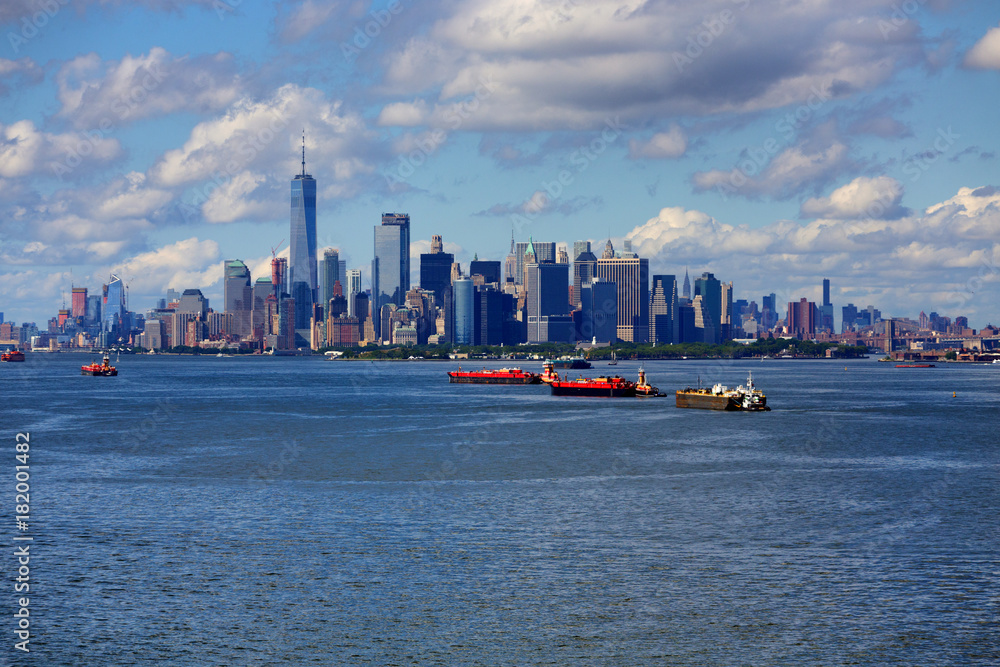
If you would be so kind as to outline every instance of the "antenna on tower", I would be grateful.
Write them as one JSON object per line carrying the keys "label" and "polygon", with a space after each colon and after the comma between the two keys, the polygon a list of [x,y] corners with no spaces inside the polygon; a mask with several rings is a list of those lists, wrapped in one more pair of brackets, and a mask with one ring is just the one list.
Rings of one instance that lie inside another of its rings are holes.
{"label": "antenna on tower", "polygon": [[306,174],[305,167],[305,137],[304,135],[305,131],[303,127],[302,136],[302,174],[303,178]]}

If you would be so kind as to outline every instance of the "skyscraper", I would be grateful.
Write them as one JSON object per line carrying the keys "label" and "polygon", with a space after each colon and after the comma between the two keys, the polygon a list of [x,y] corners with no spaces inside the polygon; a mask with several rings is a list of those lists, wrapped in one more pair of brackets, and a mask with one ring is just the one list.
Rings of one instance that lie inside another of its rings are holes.
{"label": "skyscraper", "polygon": [[241,337],[251,333],[251,313],[253,305],[250,269],[239,259],[224,261],[224,313],[232,313],[232,330],[227,333]]}
{"label": "skyscraper", "polygon": [[687,267],[685,273],[682,292],[682,297],[686,299],[691,299],[691,285],[689,277]]}
{"label": "skyscraper", "polygon": [[819,308],[819,318],[818,327],[830,333],[834,333],[834,311],[833,306],[830,300],[830,279],[823,279],[823,299],[822,304]]}
{"label": "skyscraper", "polygon": [[581,299],[581,291],[584,285],[594,279],[596,270],[597,259],[590,249],[590,242],[574,242],[574,250],[578,249],[581,251],[574,256],[573,267],[573,283],[574,287],[573,300],[573,304],[574,308],[580,308],[582,304]]}
{"label": "skyscraper", "polygon": [[120,278],[112,273],[110,282],[106,287],[106,294],[103,305],[103,331],[110,332],[116,331],[121,323],[126,311],[124,286]]}
{"label": "skyscraper", "polygon": [[483,282],[488,284],[491,283],[501,283],[501,262],[494,260],[484,260],[474,259],[470,264],[469,275],[472,276],[478,275],[483,277]]}
{"label": "skyscraper", "polygon": [[454,292],[454,314],[455,318],[454,333],[454,344],[474,344],[475,329],[474,316],[474,292],[472,280],[466,278],[460,278],[451,285]]}
{"label": "skyscraper", "polygon": [[420,288],[434,292],[434,303],[439,307],[443,307],[444,291],[451,283],[451,267],[454,262],[454,255],[450,253],[445,253],[443,249],[443,243],[441,235],[433,235],[431,245],[431,252],[420,254]]}
{"label": "skyscraper", "polygon": [[295,176],[291,183],[291,214],[288,277],[287,282],[291,293],[296,299],[294,319],[294,329],[308,329],[312,305],[318,297],[316,231],[316,180],[305,171],[305,148],[303,135],[301,173]]}
{"label": "skyscraper", "polygon": [[520,242],[515,244],[515,256],[517,264],[516,268],[515,281],[518,284],[523,284],[524,274],[525,255],[529,245],[533,248],[537,263],[547,261],[552,262],[556,262],[556,246],[555,242],[539,242],[532,239],[527,243]]}
{"label": "skyscraper", "polygon": [[528,342],[566,342],[574,338],[573,333],[572,319],[569,315],[568,290],[568,264],[548,262],[525,264],[526,280],[528,328]]}
{"label": "skyscraper", "polygon": [[373,296],[372,313],[376,335],[382,335],[380,314],[383,306],[391,303],[401,307],[405,302],[405,296],[410,288],[410,261],[409,257],[410,235],[410,219],[408,214],[385,213],[382,217],[382,224],[374,228],[374,257],[372,265]]}
{"label": "skyscraper", "polygon": [[617,286],[613,283],[596,279],[584,283],[580,291],[581,303],[579,318],[579,329],[577,333],[578,339],[588,341],[593,340],[613,343],[617,341]]}
{"label": "skyscraper", "polygon": [[80,288],[72,287],[72,317],[77,318],[86,318],[87,304],[87,288],[85,287]]}
{"label": "skyscraper", "polygon": [[326,248],[323,254],[323,258],[319,263],[319,302],[323,308],[323,320],[329,317],[328,309],[330,300],[334,295],[334,285],[339,281],[343,283],[347,277],[341,274],[341,263],[338,250],[333,248]]}
{"label": "skyscraper", "polygon": [[803,298],[798,302],[788,302],[787,328],[789,333],[793,335],[799,335],[810,336],[816,333],[816,328],[818,310],[815,303]]}
{"label": "skyscraper", "polygon": [[[721,283],[711,272],[705,272],[695,280],[695,296],[702,296],[702,303],[705,311],[704,316],[706,323],[704,327],[706,339],[702,342],[712,344],[718,344],[721,339],[723,327],[723,321],[722,290]],[[709,331],[708,321],[711,325],[711,331]]]}
{"label": "skyscraper", "polygon": [[344,287],[344,293],[348,300],[348,315],[351,317],[356,317],[360,319],[367,317],[367,313],[361,314],[357,313],[355,309],[355,300],[352,296],[362,291],[362,278],[360,269],[351,269],[346,271],[347,281]]}
{"label": "skyscraper", "polygon": [[671,344],[679,342],[679,320],[677,314],[678,300],[676,276],[672,275],[653,275],[652,280],[650,314],[650,341],[657,344]]}
{"label": "skyscraper", "polygon": [[[596,276],[602,280],[617,284],[618,304],[617,335],[622,341],[641,343],[647,342],[649,335],[649,286],[648,259],[633,257],[628,258],[614,257],[603,257],[596,262]],[[604,255],[614,253],[609,239]]]}

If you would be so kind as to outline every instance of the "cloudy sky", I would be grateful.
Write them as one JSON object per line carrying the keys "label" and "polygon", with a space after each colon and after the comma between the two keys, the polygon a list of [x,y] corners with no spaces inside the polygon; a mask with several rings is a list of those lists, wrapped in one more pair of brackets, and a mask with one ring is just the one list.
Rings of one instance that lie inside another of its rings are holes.
{"label": "cloudy sky", "polygon": [[239,0],[5,0],[0,6],[0,305],[7,320],[46,322],[74,285],[98,289],[113,269],[129,283],[132,309],[143,311],[169,288],[200,287],[210,298],[219,295],[223,259],[241,258],[260,276],[274,246],[288,247],[289,179],[299,171],[301,134],[305,129],[308,171],[318,180],[318,239],[368,276],[373,228],[383,211],[410,212],[415,253],[439,233],[461,260],[504,257],[512,236],[564,243],[629,239],[656,273],[711,272],[734,283],[736,298],[819,299],[821,278],[832,279],[834,304],[873,305],[894,316],[916,317],[921,310],[968,316],[974,327],[1000,322],[1000,132],[1000,4],[989,0],[631,0],[394,0],[390,3]]}

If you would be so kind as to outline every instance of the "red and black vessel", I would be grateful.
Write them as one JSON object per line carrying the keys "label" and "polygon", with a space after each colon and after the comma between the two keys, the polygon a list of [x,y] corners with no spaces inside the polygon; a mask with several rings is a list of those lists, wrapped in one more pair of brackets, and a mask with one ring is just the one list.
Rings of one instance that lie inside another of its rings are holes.
{"label": "red and black vessel", "polygon": [[102,363],[94,363],[82,366],[81,369],[81,374],[88,376],[117,376],[118,373],[116,367],[110,365],[109,358],[106,354],[103,358]]}
{"label": "red and black vessel", "polygon": [[13,349],[0,355],[0,361],[7,362],[25,362],[25,356],[22,351],[17,349]]}
{"label": "red and black vessel", "polygon": [[633,397],[637,396],[636,383],[617,376],[612,377],[582,378],[574,380],[558,380],[550,382],[552,396],[579,396],[602,397]]}
{"label": "red and black vessel", "polygon": [[519,368],[485,369],[477,371],[465,372],[459,367],[458,371],[448,373],[450,383],[491,384],[537,384],[542,383],[539,374],[524,371]]}

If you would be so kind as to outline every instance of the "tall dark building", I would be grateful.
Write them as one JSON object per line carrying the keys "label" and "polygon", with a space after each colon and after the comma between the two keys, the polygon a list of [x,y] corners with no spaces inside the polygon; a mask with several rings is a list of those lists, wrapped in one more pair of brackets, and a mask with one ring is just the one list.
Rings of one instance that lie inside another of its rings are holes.
{"label": "tall dark building", "polygon": [[431,253],[421,253],[420,258],[420,288],[433,292],[435,304],[439,308],[443,306],[444,291],[451,283],[451,268],[454,261],[454,254],[443,252],[443,244],[439,235],[433,235]]}
{"label": "tall dark building", "polygon": [[[633,257],[603,257],[596,262],[596,277],[617,285],[618,295],[618,312],[617,337],[621,340],[629,342],[644,343],[648,341],[649,333],[649,284],[648,259]],[[613,254],[610,239],[606,247],[605,255]]]}
{"label": "tall dark building", "polygon": [[515,244],[516,273],[515,280],[516,284],[523,284],[524,276],[525,256],[530,246],[533,250],[536,262],[556,262],[556,242],[536,242],[531,239],[526,243],[520,242]]}
{"label": "tall dark building", "polygon": [[312,305],[318,297],[316,231],[316,180],[305,171],[305,149],[303,136],[302,159],[302,171],[291,181],[291,214],[288,277],[287,283],[296,300],[296,308],[294,316],[294,325],[296,329],[308,329]]}
{"label": "tall dark building", "polygon": [[469,276],[482,275],[485,283],[501,283],[502,274],[500,261],[474,259],[470,264]]}
{"label": "tall dark building", "polygon": [[488,284],[475,288],[475,345],[499,345],[504,342],[503,337],[504,314],[503,309],[503,293],[497,288]]}
{"label": "tall dark building", "polygon": [[846,333],[853,330],[855,328],[858,317],[858,309],[852,302],[847,305],[842,307],[842,320],[841,333]]}
{"label": "tall dark building", "polygon": [[410,262],[409,257],[410,235],[410,219],[408,214],[385,213],[382,217],[382,224],[374,228],[374,258],[372,264],[372,277],[373,285],[372,306],[373,320],[376,335],[381,336],[381,320],[378,314],[386,304],[404,305],[406,293],[410,290]]}
{"label": "tall dark building", "polygon": [[712,344],[719,344],[721,335],[723,319],[722,290],[721,282],[712,273],[704,272],[701,277],[695,280],[695,296],[702,296],[702,302],[707,316],[710,320],[712,325],[712,332],[704,342]]}
{"label": "tall dark building", "polygon": [[834,333],[834,313],[833,306],[830,300],[830,279],[823,279],[823,300],[822,304],[819,308],[819,317],[818,328]]}
{"label": "tall dark building", "polygon": [[527,302],[528,342],[565,342],[575,338],[571,318],[569,314],[568,289],[568,265],[549,262],[525,264]]}
{"label": "tall dark building", "polygon": [[650,313],[650,341],[657,344],[670,344],[678,342],[679,332],[677,281],[675,275],[654,275],[652,279]]}
{"label": "tall dark building", "polygon": [[590,246],[590,242],[576,242],[573,249],[582,249],[574,258],[573,267],[573,284],[574,288],[573,303],[574,308],[581,308],[581,290],[584,285],[594,279],[596,275],[597,258],[591,251]]}
{"label": "tall dark building", "polygon": [[798,302],[789,302],[788,306],[787,327],[790,334],[800,336],[810,336],[816,333],[817,318],[818,310],[815,303],[803,298]]}
{"label": "tall dark building", "polygon": [[225,307],[224,312],[232,314],[232,330],[225,333],[242,337],[249,334],[251,330],[250,319],[253,303],[250,271],[241,260],[225,260],[224,265],[224,295]]}
{"label": "tall dark building", "polygon": [[617,333],[618,295],[617,284],[596,279],[586,283],[582,286],[580,295],[581,307],[577,314],[579,319],[577,334],[578,340],[615,343],[618,339]]}

